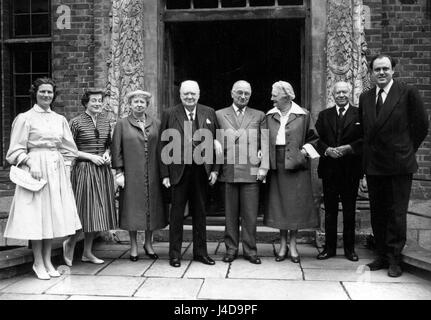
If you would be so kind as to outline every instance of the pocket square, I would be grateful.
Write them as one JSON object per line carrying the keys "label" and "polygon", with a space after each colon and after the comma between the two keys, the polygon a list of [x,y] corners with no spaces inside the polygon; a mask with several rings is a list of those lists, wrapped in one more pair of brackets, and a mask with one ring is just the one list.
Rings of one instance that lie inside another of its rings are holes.
{"label": "pocket square", "polygon": [[206,122],[207,124],[211,124],[211,121],[208,119],[206,119]]}
{"label": "pocket square", "polygon": [[355,125],[360,125],[360,122],[356,122]]}

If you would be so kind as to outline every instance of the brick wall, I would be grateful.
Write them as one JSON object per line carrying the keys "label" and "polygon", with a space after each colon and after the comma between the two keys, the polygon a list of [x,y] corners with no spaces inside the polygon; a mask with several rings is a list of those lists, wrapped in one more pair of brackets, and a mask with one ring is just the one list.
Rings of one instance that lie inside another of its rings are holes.
{"label": "brick wall", "polygon": [[[381,52],[389,54],[398,60],[395,77],[418,88],[423,98],[428,114],[428,119],[431,119],[431,22],[429,12],[427,12],[427,0],[364,0],[364,5],[368,5],[371,10],[371,27],[365,31],[371,55]],[[417,153],[417,157],[420,168],[415,176],[411,198],[431,198],[431,134],[429,134]]]}
{"label": "brick wall", "polygon": [[[11,107],[12,102],[10,97],[11,83],[10,81],[6,81],[4,75],[10,74],[11,72],[10,68],[11,64],[10,54],[8,49],[3,43],[1,47],[2,53],[2,71],[2,75],[1,79],[2,85],[1,99],[2,113],[1,125],[2,135],[2,153],[0,156],[2,162],[0,162],[0,167],[5,161],[5,157],[7,150],[9,146],[10,138],[11,125],[12,121],[11,116]],[[1,29],[2,35],[2,39],[7,39],[9,30],[6,26],[10,25],[9,24],[9,6],[2,2],[2,24]]]}
{"label": "brick wall", "polygon": [[[85,88],[94,87],[94,19],[93,6],[94,0],[53,0],[52,3],[52,76],[58,85],[59,95],[56,101],[56,111],[64,115],[69,119],[83,111],[80,101],[80,98]],[[58,5],[66,5],[70,7],[71,11],[71,29],[59,29],[55,26],[58,16],[56,12]]]}

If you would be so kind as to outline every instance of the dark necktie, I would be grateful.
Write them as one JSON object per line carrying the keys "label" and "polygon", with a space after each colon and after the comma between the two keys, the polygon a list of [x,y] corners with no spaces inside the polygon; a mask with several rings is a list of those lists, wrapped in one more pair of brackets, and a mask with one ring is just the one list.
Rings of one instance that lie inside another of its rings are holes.
{"label": "dark necktie", "polygon": [[376,116],[377,118],[379,114],[383,105],[383,101],[382,94],[384,91],[383,89],[380,89],[378,95],[378,97],[376,105]]}
{"label": "dark necktie", "polygon": [[344,124],[344,117],[343,113],[344,113],[345,109],[344,107],[340,107],[337,119],[337,124],[336,122],[337,128],[337,137],[336,135],[337,142],[336,140],[337,146],[339,146],[341,142],[342,132]]}
{"label": "dark necktie", "polygon": [[339,121],[340,119],[341,121],[344,116],[343,114],[345,110],[345,109],[344,107],[340,107],[339,109],[339,113],[338,117]]}
{"label": "dark necktie", "polygon": [[239,125],[241,125],[244,117],[243,109],[239,108],[238,111],[238,116],[237,114],[238,120]]}
{"label": "dark necktie", "polygon": [[[193,138],[193,136],[197,128],[196,123],[194,116],[195,115],[191,112],[189,112],[189,121],[191,122],[192,126],[192,141],[194,141]],[[194,142],[193,143],[194,145]]]}

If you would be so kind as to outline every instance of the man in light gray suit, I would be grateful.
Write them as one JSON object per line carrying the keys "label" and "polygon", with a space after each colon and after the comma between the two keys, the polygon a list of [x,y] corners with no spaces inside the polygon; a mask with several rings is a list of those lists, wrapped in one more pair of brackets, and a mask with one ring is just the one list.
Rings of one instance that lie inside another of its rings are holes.
{"label": "man in light gray suit", "polygon": [[259,181],[265,178],[259,174],[259,170],[261,155],[261,145],[263,124],[265,115],[262,111],[252,109],[247,106],[251,96],[251,85],[247,82],[242,80],[236,82],[233,86],[231,93],[233,104],[226,108],[217,111],[216,114],[219,125],[223,133],[222,143],[224,151],[224,160],[219,180],[225,183],[225,237],[226,253],[222,260],[227,263],[231,262],[237,257],[239,245],[239,231],[240,219],[242,228],[241,234],[242,238],[244,258],[254,264],[260,264],[262,260],[257,256],[256,237],[256,226],[259,203]]}

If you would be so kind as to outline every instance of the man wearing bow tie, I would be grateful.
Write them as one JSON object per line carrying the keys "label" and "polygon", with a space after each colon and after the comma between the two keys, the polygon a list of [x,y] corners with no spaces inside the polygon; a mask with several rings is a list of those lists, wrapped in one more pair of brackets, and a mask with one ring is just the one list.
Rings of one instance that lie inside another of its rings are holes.
{"label": "man wearing bow tie", "polygon": [[250,83],[240,80],[233,85],[231,92],[233,104],[216,112],[218,122],[225,136],[229,142],[224,143],[225,159],[219,180],[225,183],[225,235],[224,239],[226,251],[223,261],[227,263],[232,262],[237,256],[239,248],[239,228],[241,224],[241,234],[244,258],[254,264],[260,264],[261,261],[257,254],[256,239],[256,227],[259,204],[259,181],[265,178],[259,174],[259,154],[261,154],[261,139],[265,114],[261,111],[247,107],[252,93]]}
{"label": "man wearing bow tie", "polygon": [[377,85],[368,91],[361,94],[359,101],[359,114],[363,128],[363,163],[367,181],[370,201],[371,221],[378,256],[376,260],[368,265],[371,271],[388,268],[388,275],[392,277],[399,277],[402,273],[400,265],[402,252],[406,239],[406,219],[413,174],[417,171],[418,167],[415,154],[428,132],[428,119],[423,102],[417,89],[412,86],[393,79],[395,61],[389,55],[378,55],[372,59],[370,65],[373,79]]}
{"label": "man wearing bow tie", "polygon": [[[180,98],[182,103],[164,111],[162,116],[161,129],[162,133],[169,129],[178,132],[181,137],[181,156],[176,162],[167,164],[162,155],[161,170],[162,183],[165,187],[171,189],[171,203],[169,237],[169,251],[170,265],[174,267],[181,267],[181,253],[183,230],[184,211],[188,200],[192,215],[193,227],[193,259],[208,265],[214,265],[215,261],[208,256],[206,241],[206,203],[208,187],[216,182],[218,174],[218,167],[214,161],[202,163],[193,155],[191,161],[187,161],[186,156],[188,148],[194,150],[199,147],[200,141],[196,141],[193,136],[198,129],[208,130],[215,139],[218,126],[214,109],[197,103],[201,93],[197,82],[188,80],[183,82],[180,87]],[[161,140],[162,149],[167,145],[168,141]],[[211,147],[209,159],[214,159]]]}
{"label": "man wearing bow tie", "polygon": [[343,210],[343,233],[344,253],[346,258],[352,261],[359,261],[354,249],[355,233],[355,213],[357,193],[362,172],[361,165],[362,142],[361,131],[359,122],[358,109],[349,104],[349,98],[351,94],[351,85],[345,82],[337,82],[334,86],[332,92],[336,105],[320,112],[316,125],[319,138],[317,149],[320,155],[318,170],[318,176],[322,179],[325,211],[325,233],[326,239],[325,248],[316,258],[320,260],[328,259],[336,255],[337,239],[337,222],[339,201],[341,201]]}

